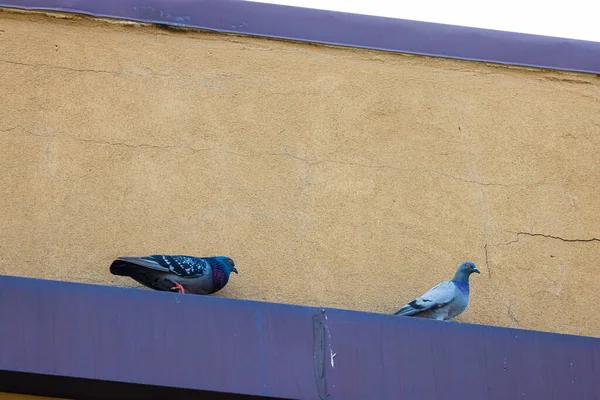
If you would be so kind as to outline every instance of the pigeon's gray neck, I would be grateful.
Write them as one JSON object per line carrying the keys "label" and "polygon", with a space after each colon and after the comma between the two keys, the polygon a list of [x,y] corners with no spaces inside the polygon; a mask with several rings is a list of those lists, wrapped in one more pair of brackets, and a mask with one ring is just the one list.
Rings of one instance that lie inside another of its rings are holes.
{"label": "pigeon's gray neck", "polygon": [[468,284],[470,274],[466,272],[459,270],[455,273],[453,280],[453,281],[463,283]]}

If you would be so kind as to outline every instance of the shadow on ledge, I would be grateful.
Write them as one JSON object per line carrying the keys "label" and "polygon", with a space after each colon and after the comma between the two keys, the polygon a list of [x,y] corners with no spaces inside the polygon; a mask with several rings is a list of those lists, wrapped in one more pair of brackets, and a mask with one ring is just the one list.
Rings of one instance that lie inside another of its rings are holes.
{"label": "shadow on ledge", "polygon": [[119,399],[136,400],[152,400],[156,399],[185,400],[209,399],[214,400],[249,400],[268,399],[267,397],[202,391],[158,386],[105,381],[59,376],[46,375],[8,371],[0,371],[0,393],[4,392],[69,399],[86,400],[115,400]]}

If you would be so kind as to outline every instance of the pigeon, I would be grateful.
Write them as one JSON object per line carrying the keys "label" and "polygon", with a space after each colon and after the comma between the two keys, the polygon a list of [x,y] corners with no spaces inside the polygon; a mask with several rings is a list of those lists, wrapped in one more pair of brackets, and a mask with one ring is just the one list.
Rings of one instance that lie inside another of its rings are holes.
{"label": "pigeon", "polygon": [[474,263],[470,262],[463,262],[458,268],[452,280],[443,282],[435,286],[423,295],[419,297],[407,304],[394,314],[402,316],[409,316],[441,320],[451,320],[463,312],[467,307],[469,299],[469,277],[471,273],[481,273]]}
{"label": "pigeon", "polygon": [[181,255],[152,255],[143,257],[119,257],[110,265],[110,272],[114,275],[130,277],[136,281],[152,289],[163,291],[176,291],[180,293],[187,293],[203,295],[215,293],[222,289],[228,282],[231,271],[237,273],[233,259],[223,256],[207,257],[196,257]]}

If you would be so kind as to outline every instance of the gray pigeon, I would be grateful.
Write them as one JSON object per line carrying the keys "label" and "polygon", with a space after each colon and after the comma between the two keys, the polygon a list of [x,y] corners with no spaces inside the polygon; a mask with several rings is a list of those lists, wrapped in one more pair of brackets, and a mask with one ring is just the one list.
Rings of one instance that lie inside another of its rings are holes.
{"label": "gray pigeon", "polygon": [[220,256],[202,258],[180,255],[152,255],[145,257],[119,257],[110,265],[110,272],[115,275],[122,276],[127,276],[150,288],[163,291],[170,291],[174,290],[183,293],[199,294],[203,295],[215,293],[224,287],[228,283],[230,272],[238,272],[231,258]]}
{"label": "gray pigeon", "polygon": [[458,268],[452,280],[443,282],[435,286],[423,295],[407,304],[394,314],[402,316],[409,316],[441,320],[451,320],[463,312],[467,307],[469,299],[469,277],[471,273],[480,273],[474,263],[470,262],[463,262]]}

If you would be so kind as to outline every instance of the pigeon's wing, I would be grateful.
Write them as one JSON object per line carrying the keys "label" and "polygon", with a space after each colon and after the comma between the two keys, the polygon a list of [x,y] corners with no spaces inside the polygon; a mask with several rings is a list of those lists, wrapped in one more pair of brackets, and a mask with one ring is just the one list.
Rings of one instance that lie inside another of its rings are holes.
{"label": "pigeon's wing", "polygon": [[146,258],[150,258],[163,268],[167,268],[171,272],[183,278],[197,278],[205,276],[209,273],[210,265],[206,259],[181,255],[154,255]]}
{"label": "pigeon's wing", "polygon": [[168,266],[163,265],[156,260],[152,257],[118,257],[116,261],[121,261],[139,266],[145,267],[151,269],[162,272],[170,272]]}
{"label": "pigeon's wing", "polygon": [[412,301],[395,313],[395,315],[413,315],[424,311],[441,307],[448,304],[455,298],[456,292],[456,287],[452,281],[445,281],[435,286],[423,295]]}

